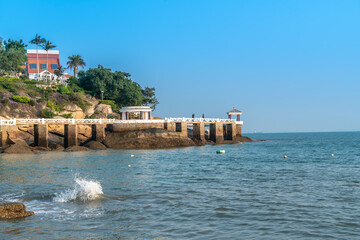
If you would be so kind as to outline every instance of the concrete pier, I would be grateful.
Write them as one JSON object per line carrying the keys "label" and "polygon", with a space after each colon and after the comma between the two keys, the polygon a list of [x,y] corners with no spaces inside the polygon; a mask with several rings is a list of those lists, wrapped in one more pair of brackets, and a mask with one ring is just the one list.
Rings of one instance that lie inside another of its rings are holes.
{"label": "concrete pier", "polygon": [[180,134],[182,135],[187,136],[187,122],[176,122],[176,132],[182,133]]}
{"label": "concrete pier", "polygon": [[241,136],[242,134],[242,124],[236,124],[236,135]]}
{"label": "concrete pier", "polygon": [[105,125],[103,124],[93,124],[92,127],[92,140],[98,141],[99,142],[103,142],[105,139]]}
{"label": "concrete pier", "polygon": [[216,143],[223,143],[224,141],[224,136],[223,123],[218,122],[216,123],[210,123],[210,140],[214,141]]}
{"label": "concrete pier", "polygon": [[48,146],[48,125],[46,124],[35,124],[34,127],[34,144],[35,146],[39,146],[47,148]]}
{"label": "concrete pier", "polygon": [[7,132],[9,127],[11,127],[6,125],[1,125],[0,128],[0,142],[1,146],[5,146],[7,144],[8,134]]}
{"label": "concrete pier", "polygon": [[205,141],[205,124],[203,123],[194,123],[193,126],[193,138],[197,140],[204,141]]}
{"label": "concrete pier", "polygon": [[64,147],[66,148],[72,146],[76,146],[78,145],[77,140],[77,125],[75,124],[65,124],[64,127]]}
{"label": "concrete pier", "polygon": [[165,122],[164,125],[164,129],[166,129],[170,131],[176,131],[176,126],[175,122]]}

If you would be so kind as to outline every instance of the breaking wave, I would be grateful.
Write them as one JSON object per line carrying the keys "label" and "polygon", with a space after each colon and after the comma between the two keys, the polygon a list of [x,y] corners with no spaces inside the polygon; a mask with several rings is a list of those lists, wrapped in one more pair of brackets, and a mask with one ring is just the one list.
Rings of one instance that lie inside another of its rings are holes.
{"label": "breaking wave", "polygon": [[54,201],[61,202],[68,202],[74,200],[89,201],[94,200],[100,197],[103,193],[102,188],[99,182],[95,181],[92,181],[80,178],[75,178],[75,182],[74,187],[58,194],[54,197]]}

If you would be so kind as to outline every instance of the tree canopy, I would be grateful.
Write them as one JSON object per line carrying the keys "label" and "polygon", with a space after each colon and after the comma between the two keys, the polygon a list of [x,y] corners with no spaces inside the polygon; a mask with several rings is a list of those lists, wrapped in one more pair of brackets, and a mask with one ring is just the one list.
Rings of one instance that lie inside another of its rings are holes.
{"label": "tree canopy", "polygon": [[100,65],[96,68],[91,68],[85,72],[86,71],[80,71],[78,75],[79,77],[78,85],[97,98],[101,98],[102,92],[103,90],[104,99],[113,100],[117,105],[121,107],[126,106],[135,106],[146,105],[150,104],[154,108],[158,103],[154,93],[155,89],[147,87],[143,90],[139,84],[131,80],[131,76],[129,73],[118,71],[112,72],[111,69],[104,68],[104,67]]}
{"label": "tree canopy", "polygon": [[19,66],[25,65],[27,60],[26,51],[25,47],[27,46],[21,41],[23,40],[17,41],[10,39],[8,41],[4,41],[4,48],[0,48],[0,72],[3,73],[10,73],[11,75],[15,75],[19,72],[23,71],[23,69]]}
{"label": "tree canopy", "polygon": [[73,69],[74,71],[74,77],[76,77],[78,70],[79,67],[84,67],[86,66],[85,62],[80,55],[75,55],[68,57],[69,61],[67,63],[67,64],[70,70]]}

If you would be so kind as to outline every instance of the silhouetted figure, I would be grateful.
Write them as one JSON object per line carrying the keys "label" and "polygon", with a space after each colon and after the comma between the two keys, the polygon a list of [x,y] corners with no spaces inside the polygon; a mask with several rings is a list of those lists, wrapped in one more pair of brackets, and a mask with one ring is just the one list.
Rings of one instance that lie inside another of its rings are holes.
{"label": "silhouetted figure", "polygon": [[196,117],[195,116],[194,112],[192,115],[192,118]]}
{"label": "silhouetted figure", "polygon": [[202,118],[205,118],[204,114],[202,114]]}

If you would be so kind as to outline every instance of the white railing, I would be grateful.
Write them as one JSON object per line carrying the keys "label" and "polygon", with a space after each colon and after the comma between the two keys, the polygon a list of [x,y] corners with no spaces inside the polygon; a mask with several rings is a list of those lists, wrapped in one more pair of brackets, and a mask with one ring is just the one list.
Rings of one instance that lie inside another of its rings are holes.
{"label": "white railing", "polygon": [[114,123],[115,119],[64,119],[49,119],[45,118],[33,119],[19,119],[13,118],[15,119],[4,120],[0,119],[0,125],[6,125],[27,124],[99,124]]}
{"label": "white railing", "polygon": [[15,119],[4,120],[0,119],[0,125],[5,125],[28,124],[112,124],[127,123],[125,124],[133,123],[131,124],[138,123],[155,123],[174,122],[204,122],[208,123],[215,122],[234,122],[237,124],[243,124],[243,121],[237,121],[234,119],[207,118],[165,118],[165,120],[160,119],[152,120],[127,120],[105,119],[73,119],[75,118],[69,119],[49,119],[45,118],[31,119],[19,119],[13,118]]}
{"label": "white railing", "polygon": [[155,120],[116,120],[112,123],[118,124],[116,123],[163,123],[166,121],[164,120],[159,119]]}
{"label": "white railing", "polygon": [[211,118],[165,118],[165,121],[170,122],[203,122],[236,122],[236,120],[234,119],[229,119]]}

